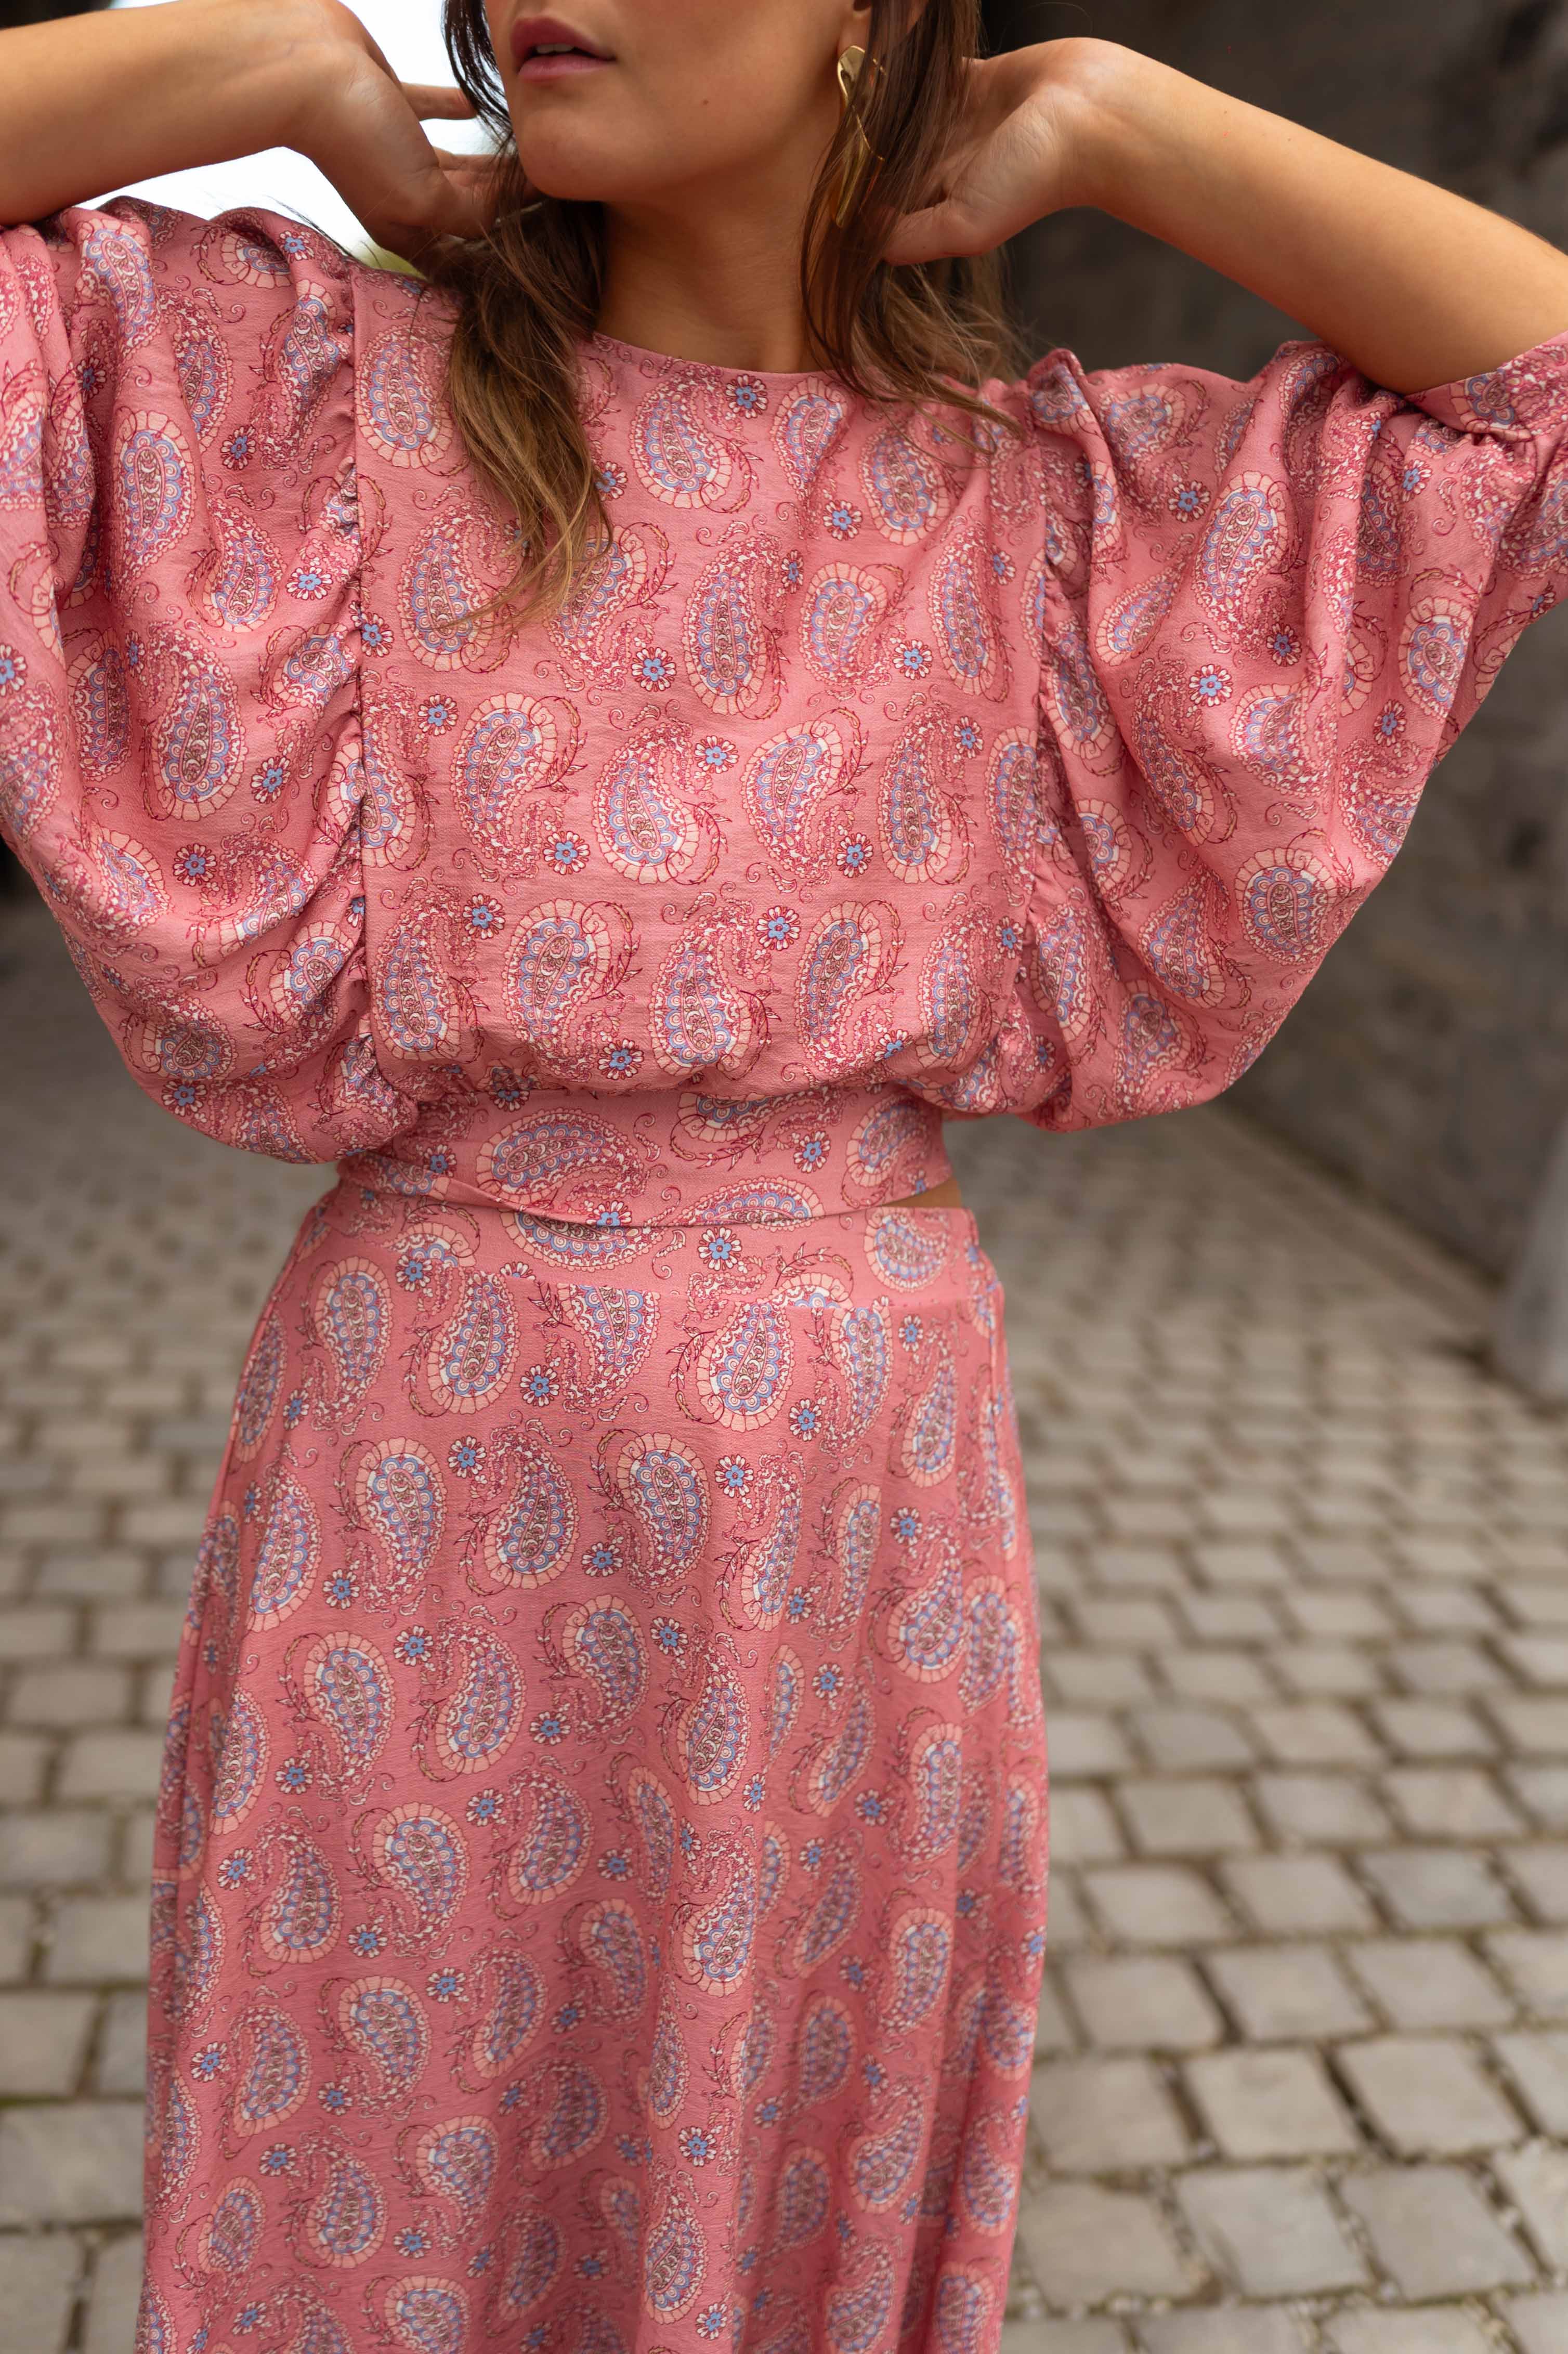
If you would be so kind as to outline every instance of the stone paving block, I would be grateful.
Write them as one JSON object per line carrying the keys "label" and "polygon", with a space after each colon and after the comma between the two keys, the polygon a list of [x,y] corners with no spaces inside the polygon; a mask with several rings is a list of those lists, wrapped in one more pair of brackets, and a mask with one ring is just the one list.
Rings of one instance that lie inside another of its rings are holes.
{"label": "stone paving block", "polygon": [[1049,1712],[1046,1732],[1049,1773],[1055,1782],[1107,1776],[1130,1769],[1133,1760],[1112,1718],[1101,1714],[1057,1709]]}
{"label": "stone paving block", "polygon": [[1508,2322],[1524,2354],[1561,2354],[1568,2345],[1568,2293],[1554,2292],[1512,2299],[1506,2307]]}
{"label": "stone paving block", "polygon": [[1361,1853],[1359,1866],[1400,1925],[1414,1930],[1483,1927],[1512,1918],[1516,1908],[1483,1857],[1459,1849],[1414,1848]]}
{"label": "stone paving block", "polygon": [[1221,1880],[1231,1901],[1265,1935],[1319,1935],[1369,1930],[1377,1925],[1371,1904],[1335,1856],[1303,1853],[1225,1859],[1219,1867]]}
{"label": "stone paving block", "polygon": [[1193,1702],[1217,1702],[1232,1705],[1267,1702],[1275,1697],[1275,1687],[1262,1667],[1246,1653],[1218,1648],[1208,1649],[1173,1649],[1161,1654],[1157,1664],[1165,1682],[1178,1698]]}
{"label": "stone paving block", "polygon": [[1369,1766],[1381,1762],[1379,1747],[1350,1710],[1333,1701],[1284,1704],[1248,1712],[1250,1722],[1263,1747],[1275,1761],[1285,1766]]}
{"label": "stone paving block", "polygon": [[120,1838],[117,1854],[116,1876],[122,1882],[144,1889],[150,1882],[153,1873],[153,1853],[155,1808],[147,1807],[122,1813],[120,1818]]}
{"label": "stone paving block", "polygon": [[1049,2062],[1034,2068],[1029,2092],[1030,2120],[1054,2172],[1061,2174],[1092,2174],[1179,2163],[1187,2156],[1189,2137],[1157,2072],[1145,2060],[1135,2058],[1089,2058]]}
{"label": "stone paving block", "polygon": [[1536,2140],[1522,2148],[1504,2153],[1494,2161],[1494,2170],[1505,2192],[1519,2209],[1526,2231],[1543,2264],[1558,2275],[1568,2270],[1568,2153]]}
{"label": "stone paving block", "polygon": [[1467,1584],[1407,1585],[1395,1588],[1390,1597],[1402,1620],[1416,1633],[1460,1632],[1492,1633],[1499,1625],[1499,1615],[1486,1591]]}
{"label": "stone paving block", "polygon": [[1083,1876],[1088,1900],[1110,1937],[1133,1946],[1175,1946],[1209,1942],[1229,1935],[1230,1921],[1215,1896],[1195,1872],[1180,1866],[1148,1864],[1094,1867]]}
{"label": "stone paving block", "polygon": [[115,1729],[78,1734],[68,1743],[58,1786],[62,1798],[150,1798],[157,1792],[164,1737],[161,1728]]}
{"label": "stone paving block", "polygon": [[1325,1947],[1308,1945],[1217,1948],[1205,1957],[1206,1973],[1250,2042],[1319,2041],[1362,2032],[1373,2026],[1372,2015],[1345,1978],[1335,1957]]}
{"label": "stone paving block", "polygon": [[1398,2155],[1410,2158],[1457,2155],[1499,2147],[1520,2139],[1523,2128],[1516,2113],[1487,2079],[1466,2047],[1457,2040],[1431,2036],[1393,2035],[1341,2045],[1337,2053],[1337,2065],[1383,2139]]}
{"label": "stone paving block", "polygon": [[1282,1628],[1271,1603],[1260,1596],[1229,1593],[1221,1595],[1185,1594],[1181,1600],[1180,1608],[1200,1641],[1215,1643],[1277,1640]]}
{"label": "stone paving block", "polygon": [[1568,1849],[1559,1842],[1507,1848],[1501,1858],[1508,1878],[1522,1896],[1527,1909],[1536,1919],[1549,1924],[1568,1922]]}
{"label": "stone paving block", "polygon": [[34,1589],[38,1598],[97,1599],[128,1597],[140,1594],[146,1575],[143,1557],[131,1549],[105,1546],[58,1550],[47,1555],[39,1568]]}
{"label": "stone paving block", "polygon": [[1221,2276],[1252,2296],[1301,2296],[1361,2286],[1368,2278],[1364,2262],[1344,2234],[1311,2170],[1306,2167],[1235,2168],[1215,2168],[1188,2173],[1177,2182],[1177,2197],[1196,2242]]}
{"label": "stone paving block", "polygon": [[1228,2158],[1243,2161],[1351,2153],[1360,2146],[1354,2125],[1314,2053],[1284,2048],[1218,2052],[1184,2063],[1188,2087],[1213,2137]]}
{"label": "stone paving block", "polygon": [[[1211,1586],[1223,1589],[1282,1587],[1290,1584],[1295,1574],[1280,1544],[1269,1541],[1218,1535],[1212,1541],[1195,1544],[1192,1550],[1201,1576]],[[1281,1500],[1276,1509],[1280,1523],[1287,1523],[1289,1507]]]}
{"label": "stone paving block", "polygon": [[1499,1580],[1496,1589],[1499,1602],[1514,1620],[1526,1627],[1551,1626],[1568,1628],[1568,1582],[1511,1578]]}
{"label": "stone paving block", "polygon": [[1496,1931],[1482,1939],[1488,1958],[1528,2009],[1543,2018],[1568,2018],[1568,1935],[1554,1932],[1510,1929]]}
{"label": "stone paving block", "polygon": [[7,2098],[69,2094],[77,2089],[95,2007],[94,1995],[57,1993],[29,1988],[0,1992],[0,2095]]}
{"label": "stone paving block", "polygon": [[1457,2309],[1434,2307],[1407,2313],[1359,2311],[1343,2314],[1327,2323],[1324,2344],[1330,2354],[1494,2354],[1494,2343],[1475,2319]]}
{"label": "stone paving block", "polygon": [[1548,2031],[1540,2032],[1498,2035],[1491,2048],[1514,2093],[1535,2126],[1543,2133],[1568,2140],[1568,2032]]}
{"label": "stone paving block", "polygon": [[1084,1863],[1118,1859],[1125,1853],[1125,1843],[1107,1799],[1096,1787],[1070,1785],[1053,1792],[1050,1798],[1050,1835],[1053,1852],[1064,1864]]}
{"label": "stone paving block", "polygon": [[32,1902],[26,1895],[0,1896],[0,1984],[8,1984],[26,1976],[34,1935],[35,1909]]}
{"label": "stone paving block", "polygon": [[1374,1701],[1368,1703],[1369,1713],[1382,1739],[1399,1755],[1414,1758],[1485,1758],[1493,1755],[1500,1746],[1497,1735],[1467,1703],[1429,1701]]}
{"label": "stone paving block", "polygon": [[100,2249],[89,2289],[87,2327],[81,2354],[126,2354],[133,2340],[143,2274],[143,2243],[139,2232],[121,2234]]}
{"label": "stone paving block", "polygon": [[1319,1642],[1278,1647],[1269,1654],[1270,1666],[1288,1691],[1303,1698],[1358,1698],[1383,1691],[1383,1683],[1375,1656],[1345,1644]]}
{"label": "stone paving block", "polygon": [[1174,2313],[1142,2319],[1137,2324],[1138,2344],[1143,2354],[1302,2354],[1306,2343],[1297,2320],[1285,2311],[1209,2307],[1200,2312]]}
{"label": "stone paving block", "polygon": [[1058,1956],[1080,1950],[1091,1940],[1092,1931],[1075,1874],[1065,1868],[1050,1872],[1047,1897],[1047,1942],[1049,1949]]}
{"label": "stone paving block", "polygon": [[1501,1693],[1488,1694],[1485,1705],[1510,1747],[1527,1755],[1568,1755],[1568,1699],[1549,1699]]}
{"label": "stone paving block", "polygon": [[51,1985],[121,1982],[145,1978],[147,1968],[148,1906],[145,1893],[132,1895],[83,1896],[62,1899],[56,1907],[45,1958],[44,1978]]}
{"label": "stone paving block", "polygon": [[1558,1832],[1568,1831],[1568,1766],[1531,1766],[1513,1764],[1503,1767],[1503,1778],[1513,1797],[1543,1829]]}
{"label": "stone paving block", "polygon": [[1179,2251],[1155,2204],[1147,2198],[1091,2184],[1063,2182],[1022,2195],[1017,2232],[1032,2277],[1050,2306],[1070,2310],[1116,2296],[1181,2297],[1201,2285]]}
{"label": "stone paving block", "polygon": [[998,2354],[1128,2354],[1129,2340],[1121,2324],[1110,2319],[1064,2321],[1032,2319],[1006,2323],[1001,2333]]}
{"label": "stone paving block", "polygon": [[1390,1836],[1392,1821],[1360,1778],[1344,1774],[1265,1772],[1257,1775],[1250,1787],[1276,1839],[1287,1846],[1347,1846],[1378,1841]]}
{"label": "stone paving block", "polygon": [[1528,1684],[1551,1687],[1568,1686],[1568,1636],[1531,1634],[1502,1636],[1498,1642],[1498,1651],[1518,1676]]}
{"label": "stone paving block", "polygon": [[205,1520],[207,1499],[204,1495],[137,1501],[128,1505],[119,1517],[122,1532],[129,1543],[156,1545],[188,1544],[194,1549],[200,1538]]}
{"label": "stone paving block", "polygon": [[1501,2024],[1512,2015],[1514,2005],[1466,1947],[1453,1940],[1409,1937],[1372,1940],[1348,1947],[1345,1956],[1357,1978],[1398,2029],[1414,2031],[1446,2028],[1485,2028]]}
{"label": "stone paving block", "polygon": [[1436,1639],[1402,1641],[1390,1647],[1386,1656],[1393,1674],[1406,1691],[1425,1696],[1444,1697],[1488,1691],[1506,1683],[1507,1678],[1498,1663],[1472,1642]]}
{"label": "stone paving block", "polygon": [[1090,2041],[1100,2050],[1181,2052],[1208,2049],[1222,2041],[1224,2024],[1189,1962],[1171,1957],[1151,1956],[1082,1956],[1066,1965],[1065,1980],[1071,2000]]}
{"label": "stone paving block", "polygon": [[108,1818],[97,1813],[57,1808],[0,1815],[0,1887],[26,1889],[75,1884],[100,1880],[107,1870],[111,1830]]}
{"label": "stone paving block", "polygon": [[1158,1599],[1087,1596],[1072,1604],[1072,1612],[1086,1643],[1100,1649],[1173,1649],[1179,1640],[1178,1628],[1168,1606]]}
{"label": "stone paving block", "polygon": [[102,2095],[125,2095],[140,2097],[144,2090],[147,2007],[145,1989],[114,1991],[107,1999],[95,2070],[94,2091]]}
{"label": "stone paving block", "polygon": [[0,2112],[0,2225],[131,2221],[139,2212],[143,2166],[142,2110],[137,2103],[98,2101],[16,2105]]}
{"label": "stone paving block", "polygon": [[19,1501],[0,1506],[0,1533],[7,1543],[21,1546],[90,1546],[106,1533],[107,1516],[103,1506],[95,1500],[68,1500],[62,1498],[33,1502]]}
{"label": "stone paving block", "polygon": [[8,1805],[29,1805],[42,1796],[47,1767],[53,1744],[47,1734],[0,1731],[0,1792]]}
{"label": "stone paving block", "polygon": [[1522,1827],[1518,1812],[1504,1797],[1492,1776],[1474,1767],[1405,1767],[1392,1770],[1383,1777],[1382,1787],[1406,1831],[1417,1836],[1482,1841],[1516,1836]]}
{"label": "stone paving block", "polygon": [[1155,1769],[1164,1772],[1202,1772],[1249,1766],[1254,1761],[1253,1747],[1234,1721],[1216,1711],[1190,1707],[1145,1707],[1128,1713],[1129,1727]]}
{"label": "stone paving block", "polygon": [[7,2343],[16,2354],[60,2354],[65,2346],[80,2269],[80,2253],[77,2242],[67,2233],[0,2238],[0,2308]]}
{"label": "stone paving block", "polygon": [[1321,1640],[1376,1641],[1392,1636],[1394,1623],[1382,1600],[1353,1586],[1337,1589],[1305,1590],[1282,1597],[1282,1606],[1295,1628],[1305,1637]]}
{"label": "stone paving block", "polygon": [[74,1649],[75,1616],[65,1607],[33,1605],[0,1609],[0,1663],[59,1657]]}
{"label": "stone paving block", "polygon": [[[1188,1574],[1176,1548],[1171,1543],[1097,1543],[1094,1557],[1095,1576],[1102,1587],[1164,1588],[1175,1596],[1186,1588]],[[1185,1517],[1179,1507],[1168,1519],[1167,1525],[1182,1525]]]}
{"label": "stone paving block", "polygon": [[131,1692],[128,1670],[114,1663],[71,1660],[33,1665],[19,1671],[13,1681],[9,1703],[10,1720],[18,1727],[61,1729],[117,1723],[128,1714]]}
{"label": "stone paving block", "polygon": [[1044,1652],[1043,1670],[1047,1694],[1051,1703],[1092,1710],[1121,1707],[1152,1700],[1155,1689],[1148,1670],[1133,1653],[1114,1651],[1089,1651],[1061,1645]]}
{"label": "stone paving block", "polygon": [[177,1647],[185,1614],[182,1605],[171,1600],[145,1600],[99,1607],[90,1615],[89,1649],[97,1657],[139,1660],[151,1659],[161,1662],[172,1659]]}
{"label": "stone paving block", "polygon": [[1255,1849],[1259,1834],[1240,1797],[1232,1785],[1213,1777],[1171,1776],[1121,1780],[1116,1793],[1139,1851],[1150,1855],[1202,1854]]}
{"label": "stone paving block", "polygon": [[1417,2166],[1348,2175],[1340,2185],[1341,2200],[1366,2229],[1377,2263],[1412,2300],[1469,2295],[1531,2283],[1535,2274],[1529,2258],[1487,2204],[1470,2177],[1456,2167]]}

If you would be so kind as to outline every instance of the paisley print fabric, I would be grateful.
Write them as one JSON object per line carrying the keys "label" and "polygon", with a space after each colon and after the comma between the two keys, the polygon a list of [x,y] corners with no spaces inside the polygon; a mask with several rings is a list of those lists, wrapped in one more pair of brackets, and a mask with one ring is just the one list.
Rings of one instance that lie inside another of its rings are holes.
{"label": "paisley print fabric", "polygon": [[1397,849],[1425,776],[1568,571],[1568,338],[1415,399],[1380,390],[1318,345],[1287,345],[1250,386],[1171,366],[1088,375],[1065,352],[989,390],[1002,424],[877,408],[815,373],[746,374],[584,338],[581,399],[615,533],[556,620],[519,623],[491,599],[512,566],[512,528],[473,482],[443,407],[440,302],[268,215],[200,221],[127,200],[0,236],[0,809],[136,1079],[178,1116],[241,1148],[339,1165],[260,1319],[203,1543],[172,1705],[155,1864],[143,2354],[219,2354],[246,2341],[339,2354],[404,2346],[450,2354],[689,2354],[714,2343],[787,2354],[993,2354],[1011,2248],[1044,1925],[1045,1780],[1032,1573],[996,1284],[965,1214],[888,1206],[945,1177],[942,1119],[1010,1109],[1048,1129],[1138,1117],[1215,1094],[1258,1053]]}

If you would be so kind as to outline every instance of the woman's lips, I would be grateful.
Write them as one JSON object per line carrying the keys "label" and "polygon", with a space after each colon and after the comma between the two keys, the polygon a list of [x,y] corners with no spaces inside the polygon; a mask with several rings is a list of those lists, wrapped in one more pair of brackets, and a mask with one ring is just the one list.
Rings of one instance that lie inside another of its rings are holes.
{"label": "woman's lips", "polygon": [[[552,16],[534,15],[519,18],[511,28],[510,46],[519,78],[534,81],[556,80],[589,72],[612,61],[592,39],[580,33],[576,27]],[[541,48],[555,54],[538,54]]]}
{"label": "woman's lips", "polygon": [[612,60],[574,51],[566,54],[531,55],[525,58],[518,68],[518,80],[532,83],[559,81],[604,69]]}

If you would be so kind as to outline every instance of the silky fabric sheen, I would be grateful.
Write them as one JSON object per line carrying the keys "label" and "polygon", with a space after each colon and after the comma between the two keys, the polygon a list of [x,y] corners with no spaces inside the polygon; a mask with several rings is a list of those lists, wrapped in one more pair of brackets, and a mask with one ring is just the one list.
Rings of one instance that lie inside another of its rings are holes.
{"label": "silky fabric sheen", "polygon": [[1032,1565],[997,1284],[965,1212],[892,1205],[946,1179],[942,1119],[1005,1110],[1065,1130],[1198,1103],[1247,1068],[1396,852],[1426,776],[1568,568],[1568,340],[1414,398],[1379,389],[1319,345],[1287,345],[1250,385],[1171,366],[1090,374],[1062,351],[986,389],[1001,421],[875,406],[817,373],[747,373],[582,338],[581,406],[615,535],[556,620],[521,621],[489,601],[513,567],[515,529],[472,477],[442,401],[443,302],[270,215],[191,218],[127,199],[0,236],[0,810],[134,1076],[177,1116],[237,1147],[338,1165],[261,1313],[212,1501],[175,1681],[154,1854],[143,2354],[371,2354],[991,2351],[1001,2330],[1046,1924],[1045,1765]]}

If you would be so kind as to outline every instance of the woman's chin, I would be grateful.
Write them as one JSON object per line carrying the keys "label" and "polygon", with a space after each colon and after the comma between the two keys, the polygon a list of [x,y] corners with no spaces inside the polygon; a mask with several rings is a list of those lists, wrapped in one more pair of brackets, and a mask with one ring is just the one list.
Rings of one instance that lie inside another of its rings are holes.
{"label": "woman's chin", "polygon": [[624,170],[577,156],[567,159],[553,155],[536,156],[531,151],[519,158],[532,192],[561,201],[588,202],[626,201],[641,192],[640,184],[630,180]]}

